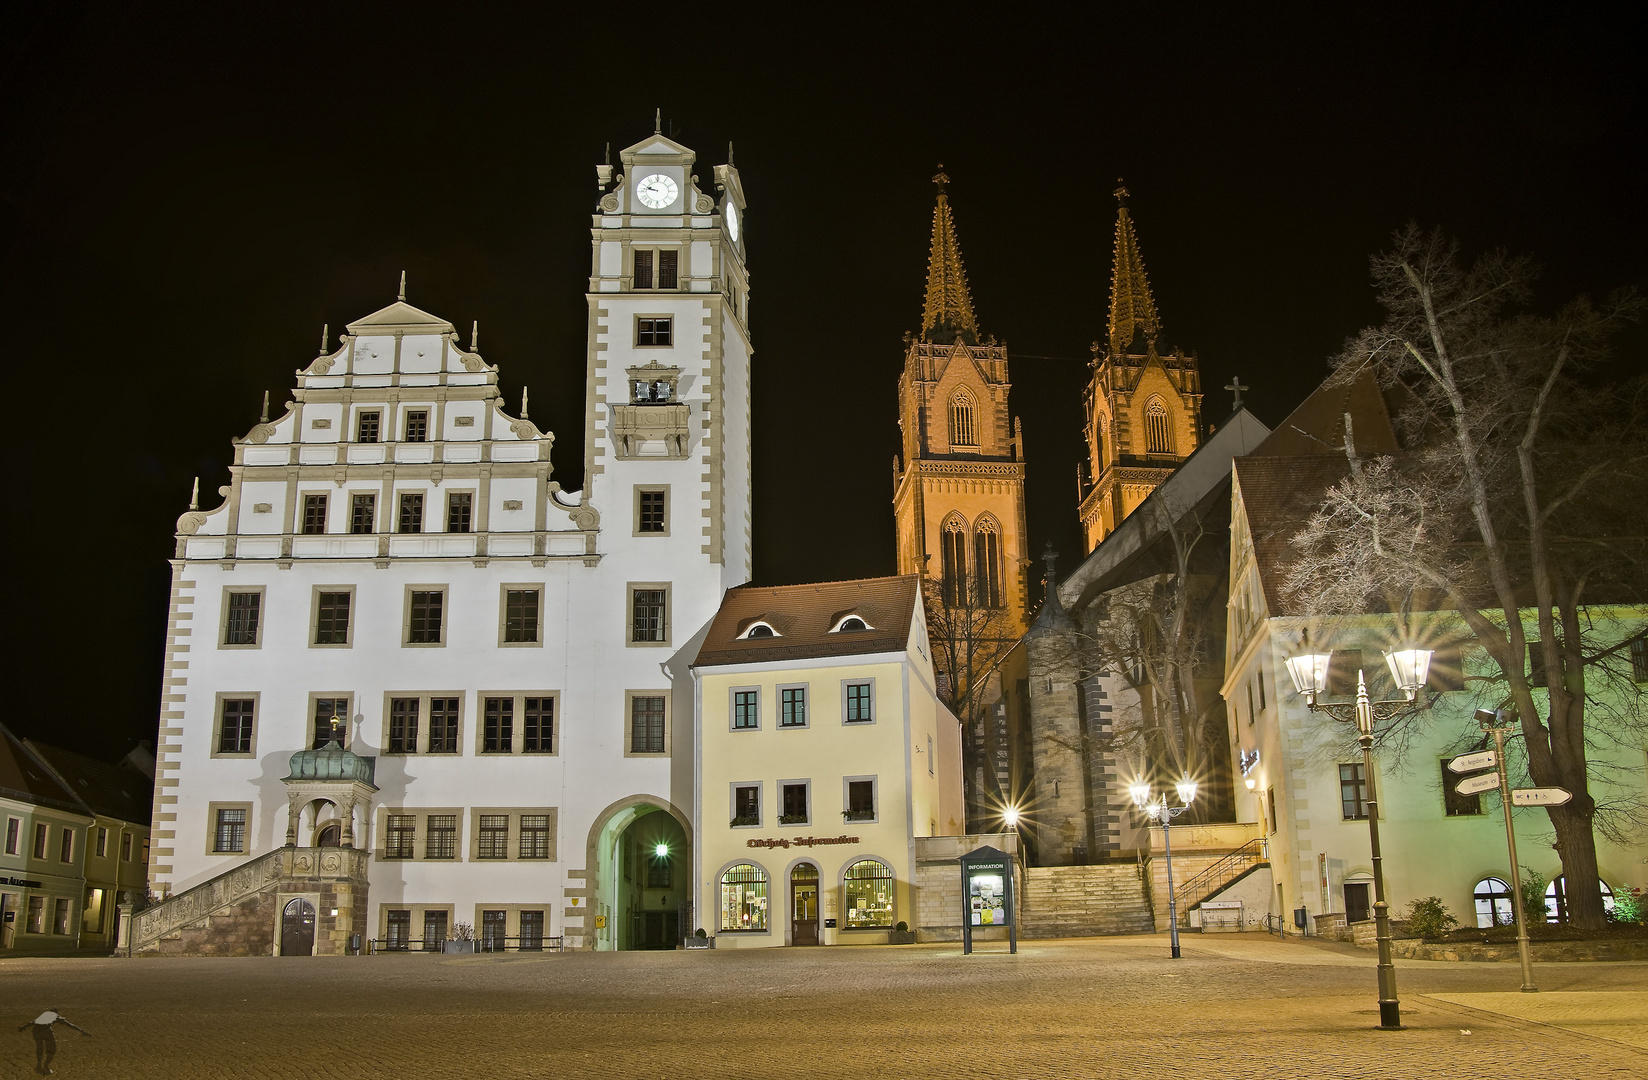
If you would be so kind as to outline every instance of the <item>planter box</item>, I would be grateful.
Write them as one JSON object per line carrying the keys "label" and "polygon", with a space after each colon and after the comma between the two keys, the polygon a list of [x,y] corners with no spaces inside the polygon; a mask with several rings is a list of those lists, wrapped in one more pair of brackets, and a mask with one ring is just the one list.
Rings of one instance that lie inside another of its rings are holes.
{"label": "planter box", "polygon": [[889,944],[897,945],[906,944],[914,944],[916,941],[916,931],[902,931],[892,930],[888,932]]}
{"label": "planter box", "polygon": [[715,949],[715,939],[711,937],[700,938],[694,937],[684,939],[685,948],[690,949]]}
{"label": "planter box", "polygon": [[475,941],[454,941],[450,940],[443,943],[443,952],[447,954],[472,954],[475,950]]}

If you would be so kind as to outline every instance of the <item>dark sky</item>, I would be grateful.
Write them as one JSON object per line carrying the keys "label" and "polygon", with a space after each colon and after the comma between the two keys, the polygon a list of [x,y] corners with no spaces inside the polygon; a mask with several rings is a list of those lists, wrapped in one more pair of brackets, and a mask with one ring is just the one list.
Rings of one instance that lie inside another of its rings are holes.
{"label": "dark sky", "polygon": [[[918,328],[936,163],[944,162],[982,329],[1008,342],[1029,454],[1029,541],[1077,554],[1074,471],[1089,343],[1104,334],[1116,177],[1124,175],[1168,340],[1200,354],[1209,420],[1226,414],[1225,382],[1240,372],[1254,412],[1273,425],[1312,388],[1343,339],[1376,318],[1366,260],[1407,219],[1447,228],[1471,251],[1502,244],[1545,263],[1541,302],[1648,281],[1641,37],[1609,12],[1564,5],[1362,5],[1327,22],[1316,7],[1182,5],[1143,17],[1110,3],[1075,8],[811,5],[816,21],[775,22],[719,5],[544,5],[536,14],[477,15],[481,6],[32,4],[10,6],[0,29],[0,199],[11,392],[7,604],[13,728],[66,745],[110,754],[155,731],[172,531],[197,474],[208,505],[267,388],[279,409],[320,336],[391,301],[404,268],[411,301],[466,328],[476,318],[511,402],[530,384],[533,420],[558,434],[557,480],[579,487],[589,215],[604,145],[621,148],[649,134],[655,107],[699,155],[703,187],[732,139],[747,193],[755,372],[756,578],[764,584],[885,574],[894,568],[890,489],[901,334]],[[1625,341],[1629,364],[1641,364],[1644,335]]]}

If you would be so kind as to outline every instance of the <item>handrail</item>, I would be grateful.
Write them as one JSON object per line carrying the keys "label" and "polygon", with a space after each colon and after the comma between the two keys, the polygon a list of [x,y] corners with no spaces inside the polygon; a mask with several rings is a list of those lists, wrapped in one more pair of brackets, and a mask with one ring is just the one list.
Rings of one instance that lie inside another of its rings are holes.
{"label": "handrail", "polygon": [[1266,861],[1265,841],[1262,837],[1250,841],[1186,881],[1175,890],[1175,899],[1181,911],[1188,911],[1187,899],[1192,903],[1198,903],[1256,864]]}

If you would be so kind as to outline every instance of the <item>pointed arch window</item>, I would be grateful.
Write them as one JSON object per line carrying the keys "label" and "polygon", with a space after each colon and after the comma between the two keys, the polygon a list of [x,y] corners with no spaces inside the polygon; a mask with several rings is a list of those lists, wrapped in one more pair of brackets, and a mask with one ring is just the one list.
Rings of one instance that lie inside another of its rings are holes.
{"label": "pointed arch window", "polygon": [[1094,454],[1095,480],[1109,462],[1109,457],[1107,445],[1107,423],[1105,415],[1101,413],[1095,416],[1094,427]]}
{"label": "pointed arch window", "polygon": [[1147,451],[1153,454],[1173,454],[1173,441],[1170,418],[1166,408],[1158,397],[1150,401],[1146,407],[1145,419]]}
{"label": "pointed arch window", "polygon": [[976,522],[974,530],[974,578],[977,606],[984,608],[1002,608],[1004,596],[1000,548],[1000,530],[994,519],[985,514]]}
{"label": "pointed arch window", "polygon": [[965,523],[958,516],[951,516],[944,524],[941,539],[942,580],[943,602],[950,607],[961,607],[965,599],[967,590],[967,570],[966,566],[967,534]]}
{"label": "pointed arch window", "polygon": [[951,398],[949,404],[949,419],[950,441],[952,447],[965,447],[971,448],[979,446],[976,418],[976,407],[972,397],[966,390],[958,390]]}

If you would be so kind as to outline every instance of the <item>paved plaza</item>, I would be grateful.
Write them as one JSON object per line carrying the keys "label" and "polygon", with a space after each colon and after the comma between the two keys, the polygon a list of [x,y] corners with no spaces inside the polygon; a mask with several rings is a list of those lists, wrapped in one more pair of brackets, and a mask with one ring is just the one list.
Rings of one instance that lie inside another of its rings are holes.
{"label": "paved plaza", "polygon": [[60,1031],[57,1075],[118,1080],[210,1078],[482,1078],[1009,1077],[1369,1077],[1639,1078],[1648,1074],[1648,962],[1536,965],[1539,996],[1521,995],[1517,965],[1397,961],[1405,1031],[1377,1031],[1373,954],[1344,946],[1233,935],[1186,938],[1182,960],[1169,960],[1166,936],[1024,942],[1012,957],[1003,942],[962,957],[959,946],[454,957],[422,954],[302,959],[0,959],[0,1018],[6,1022],[0,1077],[33,1075],[34,1046],[16,1027],[52,1006],[93,1035]]}

